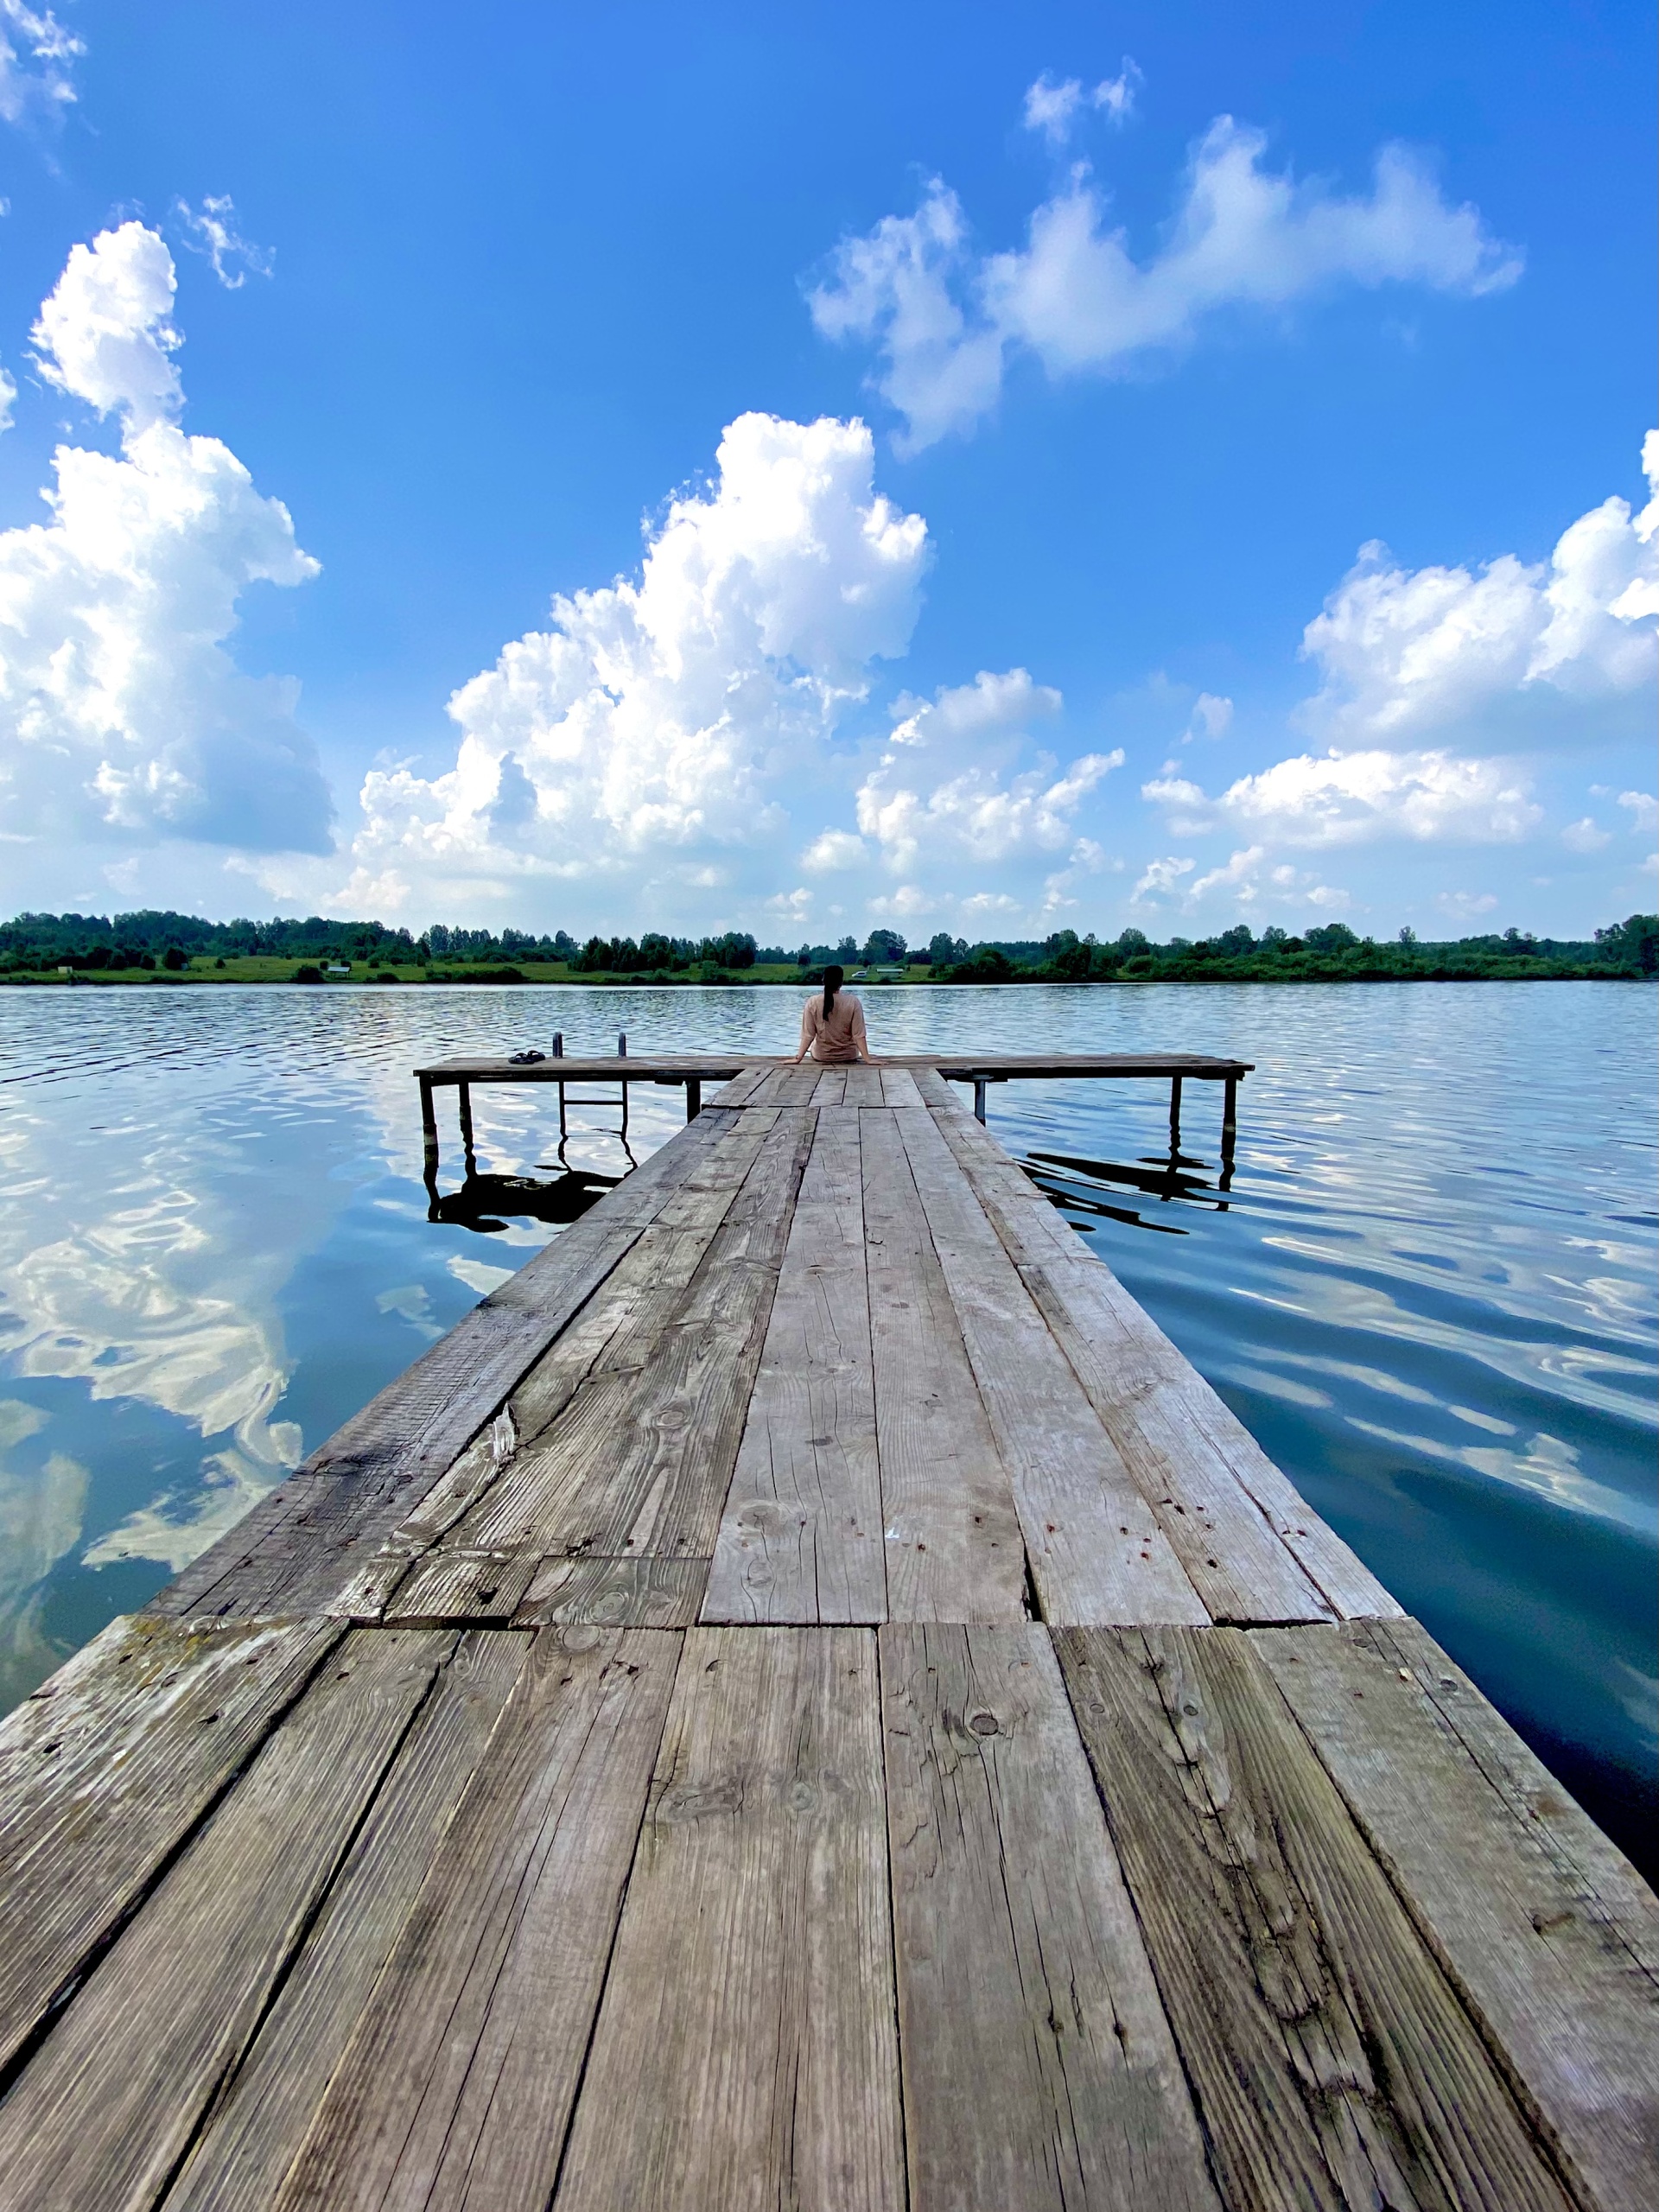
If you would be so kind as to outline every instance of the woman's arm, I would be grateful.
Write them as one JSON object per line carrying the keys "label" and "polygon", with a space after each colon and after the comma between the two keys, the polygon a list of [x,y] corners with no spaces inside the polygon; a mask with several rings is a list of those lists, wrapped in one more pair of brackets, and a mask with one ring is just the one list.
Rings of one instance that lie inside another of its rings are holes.
{"label": "woman's arm", "polygon": [[873,1057],[867,1049],[867,1034],[865,1020],[861,1001],[855,1001],[850,1027],[850,1036],[860,1062],[873,1065],[876,1064]]}
{"label": "woman's arm", "polygon": [[813,1017],[818,1003],[816,999],[808,999],[803,1006],[800,1042],[795,1058],[798,1065],[806,1056],[816,1033],[817,1026]]}

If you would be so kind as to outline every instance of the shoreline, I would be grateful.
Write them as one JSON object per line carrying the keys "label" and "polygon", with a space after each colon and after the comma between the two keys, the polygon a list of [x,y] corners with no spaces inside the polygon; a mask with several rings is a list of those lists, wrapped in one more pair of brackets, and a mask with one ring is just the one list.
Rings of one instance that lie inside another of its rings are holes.
{"label": "shoreline", "polygon": [[[552,976],[454,974],[340,977],[318,982],[288,976],[79,971],[72,974],[0,975],[0,988],[60,989],[209,987],[340,991],[404,988],[593,989],[607,991],[682,989],[816,989],[817,985],[798,977],[728,972],[717,978],[673,976],[647,977],[607,974]],[[975,976],[958,985],[947,976],[849,980],[861,991],[902,988],[990,988],[1135,989],[1151,986],[1299,988],[1320,985],[1520,983],[1577,982],[1654,984],[1659,977],[1617,968],[1516,963],[1491,970],[1442,969],[1430,973],[1399,973],[1380,969],[1354,971],[1332,968],[1273,976],[1205,972],[1078,978],[1034,975],[994,978]]]}

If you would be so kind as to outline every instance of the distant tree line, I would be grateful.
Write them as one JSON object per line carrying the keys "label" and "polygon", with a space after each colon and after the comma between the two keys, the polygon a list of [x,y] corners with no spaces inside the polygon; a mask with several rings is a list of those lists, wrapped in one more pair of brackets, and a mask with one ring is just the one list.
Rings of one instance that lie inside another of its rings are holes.
{"label": "distant tree line", "polygon": [[1382,944],[1338,921],[1314,927],[1299,936],[1270,925],[1257,937],[1245,923],[1196,942],[1178,936],[1159,945],[1132,927],[1108,944],[1065,930],[1042,941],[965,945],[961,939],[936,937],[928,949],[937,980],[952,982],[1130,981],[1451,981],[1487,978],[1556,978],[1652,976],[1659,969],[1659,917],[1637,915],[1596,931],[1592,940],[1554,940],[1516,930],[1447,941],[1421,941],[1409,927]]}
{"label": "distant tree line", "polygon": [[1659,917],[1637,914],[1595,931],[1592,940],[1554,940],[1516,930],[1446,941],[1420,941],[1410,928],[1380,944],[1336,921],[1294,935],[1271,925],[1257,935],[1244,923],[1196,942],[1178,936],[1160,945],[1133,927],[1109,942],[1064,929],[1043,939],[968,941],[940,931],[922,949],[886,927],[832,944],[803,943],[793,954],[739,931],[691,939],[645,931],[639,939],[478,930],[434,925],[418,937],[375,922],[282,919],[214,923],[169,911],[148,910],[111,917],[23,913],[0,925],[0,973],[185,969],[194,958],[298,960],[309,977],[327,963],[423,969],[430,975],[519,980],[515,963],[562,963],[570,974],[644,980],[704,980],[791,965],[801,981],[817,981],[831,962],[848,969],[928,969],[936,982],[1393,980],[1653,976],[1659,970]]}

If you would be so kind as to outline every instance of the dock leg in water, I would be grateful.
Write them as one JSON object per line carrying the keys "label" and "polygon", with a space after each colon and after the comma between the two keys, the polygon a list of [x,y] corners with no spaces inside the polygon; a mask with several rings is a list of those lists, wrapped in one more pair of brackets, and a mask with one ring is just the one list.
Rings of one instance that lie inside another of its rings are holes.
{"label": "dock leg in water", "polygon": [[1183,1084],[1183,1078],[1178,1075],[1172,1078],[1169,1120],[1172,1158],[1179,1158],[1180,1145],[1180,1119]]}
{"label": "dock leg in water", "polygon": [[439,1144],[435,1120],[432,1083],[428,1077],[419,1077],[420,1105],[423,1145],[423,1163],[428,1176],[435,1176],[439,1157]]}
{"label": "dock leg in water", "polygon": [[982,1124],[986,1122],[987,1081],[983,1078],[976,1077],[974,1081],[974,1113],[976,1119]]}
{"label": "dock leg in water", "polygon": [[697,1117],[701,1110],[701,1080],[696,1077],[688,1077],[685,1087],[686,1096],[686,1119],[688,1122]]}

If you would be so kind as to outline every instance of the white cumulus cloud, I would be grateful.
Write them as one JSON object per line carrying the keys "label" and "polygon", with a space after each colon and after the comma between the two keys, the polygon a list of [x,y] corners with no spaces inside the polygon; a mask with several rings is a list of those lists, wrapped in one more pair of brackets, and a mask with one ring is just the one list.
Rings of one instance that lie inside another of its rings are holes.
{"label": "white cumulus cloud", "polygon": [[1502,760],[1462,759],[1441,749],[1396,753],[1375,748],[1345,754],[1299,755],[1236,780],[1213,800],[1185,779],[1157,779],[1142,786],[1142,797],[1171,810],[1172,825],[1179,836],[1230,827],[1279,846],[1336,846],[1395,837],[1420,842],[1511,842],[1527,836],[1544,818],[1524,774]]}
{"label": "white cumulus cloud", "polygon": [[[1641,512],[1613,496],[1567,527],[1548,562],[1529,565],[1507,554],[1481,568],[1402,569],[1372,546],[1305,631],[1304,652],[1321,670],[1322,687],[1297,716],[1330,741],[1325,755],[1305,752],[1236,780],[1214,798],[1171,765],[1142,787],[1142,798],[1165,809],[1175,836],[1229,830],[1255,844],[1332,847],[1384,839],[1482,844],[1528,837],[1544,819],[1526,772],[1511,759],[1472,755],[1462,748],[1471,740],[1510,743],[1539,728],[1541,715],[1581,716],[1586,702],[1626,699],[1651,685],[1659,655],[1649,602],[1659,577],[1659,436],[1649,433],[1642,450],[1651,495]],[[1605,836],[1588,817],[1562,833],[1571,850],[1592,851]]]}
{"label": "white cumulus cloud", "polygon": [[862,865],[869,857],[868,849],[861,838],[852,833],[830,830],[818,836],[801,855],[801,866],[814,873],[842,871]]}
{"label": "white cumulus cloud", "polygon": [[[1197,143],[1165,244],[1138,260],[1086,164],[1033,214],[1024,247],[985,257],[974,252],[961,203],[940,179],[931,180],[914,215],[887,217],[866,235],[842,239],[809,305],[823,336],[874,344],[880,359],[874,385],[906,423],[900,445],[911,450],[972,428],[997,400],[1007,355],[1016,347],[1034,353],[1051,375],[1116,370],[1190,346],[1207,318],[1230,308],[1278,309],[1343,283],[1368,288],[1402,283],[1473,297],[1514,283],[1522,257],[1491,236],[1477,208],[1447,203],[1422,156],[1401,145],[1382,148],[1369,192],[1351,196],[1267,168],[1265,136],[1223,115]],[[1027,96],[1027,123],[1053,138],[1063,137],[1084,98],[1080,85],[1039,82]],[[1125,74],[1122,112],[1134,91]]]}
{"label": "white cumulus cloud", "polygon": [[312,745],[295,724],[293,684],[242,676],[226,651],[240,594],[256,582],[295,585],[316,574],[318,565],[298,548],[287,509],[255,491],[246,468],[219,440],[184,435],[174,420],[181,403],[171,315],[175,282],[171,257],[156,233],[132,221],[75,248],[33,332],[41,372],[62,391],[120,422],[120,456],[67,445],[56,450],[49,522],[0,532],[0,809],[14,838],[182,838],[263,849],[327,850],[330,803]]}
{"label": "white cumulus cloud", "polygon": [[1464,567],[1402,569],[1374,543],[1304,632],[1304,652],[1319,666],[1324,682],[1305,719],[1337,741],[1389,742],[1480,721],[1524,697],[1529,709],[1630,692],[1651,682],[1659,660],[1652,618],[1659,609],[1659,435],[1649,433],[1642,449],[1650,497],[1637,514],[1622,497],[1611,496],[1566,529],[1548,563],[1527,563],[1506,553],[1474,572]]}
{"label": "white cumulus cloud", "polygon": [[176,285],[175,266],[162,238],[135,220],[72,248],[65,269],[31,332],[41,372],[49,382],[105,414],[120,412],[127,427],[136,430],[176,416],[182,403],[181,387],[173,356],[181,341],[170,320]]}
{"label": "white cumulus cloud", "polygon": [[689,886],[725,879],[711,864],[722,853],[772,848],[786,822],[781,804],[850,709],[867,696],[873,664],[906,650],[929,554],[925,523],[874,493],[873,441],[863,423],[825,419],[805,424],[748,413],[723,433],[712,485],[675,500],[651,538],[639,577],[555,600],[551,627],[518,639],[448,702],[462,735],[453,767],[428,779],[403,766],[372,772],[360,794],[365,823],[353,848],[358,870],[341,898],[402,906],[417,882],[427,899],[474,899],[538,879],[637,880],[641,871]]}
{"label": "white cumulus cloud", "polygon": [[1073,842],[1076,810],[1110,770],[1123,764],[1123,752],[1084,754],[1063,771],[1046,754],[1023,771],[1015,767],[1032,722],[1058,712],[1060,696],[1018,669],[1001,674],[981,671],[971,685],[943,688],[931,702],[901,699],[888,748],[859,787],[856,802],[858,826],[893,869],[908,874],[922,858],[931,863],[996,862],[1062,849]]}

